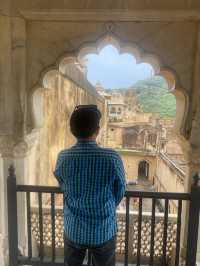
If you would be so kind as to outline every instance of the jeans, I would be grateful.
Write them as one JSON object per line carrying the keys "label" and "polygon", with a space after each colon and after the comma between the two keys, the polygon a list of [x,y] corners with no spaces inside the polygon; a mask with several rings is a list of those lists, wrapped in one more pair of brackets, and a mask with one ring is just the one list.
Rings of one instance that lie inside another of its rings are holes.
{"label": "jeans", "polygon": [[116,239],[115,237],[110,240],[98,246],[89,246],[79,245],[74,243],[67,239],[65,239],[65,266],[82,266],[86,253],[86,249],[92,256],[92,261],[94,266],[115,266],[115,255]]}

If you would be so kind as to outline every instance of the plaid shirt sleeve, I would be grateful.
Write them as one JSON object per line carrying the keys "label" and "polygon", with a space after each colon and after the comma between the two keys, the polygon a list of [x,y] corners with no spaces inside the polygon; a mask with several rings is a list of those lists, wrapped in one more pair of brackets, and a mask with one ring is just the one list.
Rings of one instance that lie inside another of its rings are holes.
{"label": "plaid shirt sleeve", "polygon": [[116,206],[118,206],[124,196],[126,186],[125,177],[125,173],[123,163],[119,155],[116,161],[115,159],[114,166],[114,171],[115,175],[114,182],[114,193]]}
{"label": "plaid shirt sleeve", "polygon": [[64,167],[65,169],[64,164],[64,158],[62,153],[61,151],[58,155],[58,156],[55,169],[54,174],[54,175],[59,183],[59,184],[61,187],[64,182]]}

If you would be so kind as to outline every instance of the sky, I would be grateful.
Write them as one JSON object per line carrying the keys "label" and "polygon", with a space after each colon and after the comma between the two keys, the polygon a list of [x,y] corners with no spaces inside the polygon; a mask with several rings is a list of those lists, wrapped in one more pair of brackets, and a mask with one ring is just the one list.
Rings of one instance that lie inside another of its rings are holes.
{"label": "sky", "polygon": [[87,60],[87,71],[88,69],[87,76],[88,80],[94,85],[99,81],[102,85],[102,86],[108,89],[127,88],[135,84],[139,80],[143,80],[152,76],[153,75],[153,71],[152,67],[148,64],[144,63],[136,64],[136,60],[132,55],[128,54],[119,54],[118,50],[112,45],[108,45],[101,50],[99,54],[90,54],[86,56]]}

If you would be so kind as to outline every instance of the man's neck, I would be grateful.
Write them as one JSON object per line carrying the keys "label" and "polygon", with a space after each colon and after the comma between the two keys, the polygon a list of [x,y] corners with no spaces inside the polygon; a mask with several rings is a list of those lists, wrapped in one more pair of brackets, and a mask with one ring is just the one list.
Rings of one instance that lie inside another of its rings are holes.
{"label": "man's neck", "polygon": [[91,137],[89,138],[82,138],[78,139],[79,143],[80,141],[85,142],[96,142],[96,138]]}

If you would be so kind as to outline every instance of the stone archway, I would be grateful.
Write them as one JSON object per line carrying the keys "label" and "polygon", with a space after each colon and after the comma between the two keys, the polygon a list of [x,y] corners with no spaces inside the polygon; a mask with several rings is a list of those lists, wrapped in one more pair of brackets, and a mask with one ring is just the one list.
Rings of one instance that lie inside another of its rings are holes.
{"label": "stone archway", "polygon": [[[71,51],[70,48],[76,49],[83,40],[87,40],[89,35],[94,39],[102,33],[102,27],[98,21],[116,21],[121,29],[120,33],[125,32],[121,36],[130,40],[135,40],[135,33],[139,32],[143,35],[145,28],[147,29],[146,36],[137,39],[137,44],[144,40],[143,48],[147,51],[158,52],[159,55],[166,55],[163,59],[166,65],[176,69],[182,84],[176,83],[176,87],[172,92],[176,94],[177,104],[177,118],[176,125],[177,131],[182,137],[188,153],[188,161],[191,167],[189,178],[200,169],[198,136],[199,128],[199,110],[198,106],[199,98],[199,53],[200,49],[199,18],[199,10],[189,10],[188,7],[194,7],[193,1],[180,1],[180,8],[176,10],[172,8],[172,2],[169,3],[169,9],[164,9],[158,10],[161,5],[159,1],[158,7],[148,0],[148,8],[143,10],[131,4],[130,10],[125,9],[119,11],[118,1],[114,1],[113,8],[116,3],[117,10],[101,10],[92,9],[95,5],[92,0],[88,7],[92,7],[84,12],[79,9],[74,12],[75,2],[71,3],[71,10],[68,1],[60,7],[60,3],[49,6],[49,1],[38,1],[33,10],[33,4],[29,1],[22,1],[17,8],[17,3],[13,7],[13,18],[6,9],[6,16],[3,7],[2,20],[6,22],[1,24],[2,28],[2,39],[1,46],[2,56],[1,65],[3,70],[5,68],[9,70],[4,72],[1,81],[2,98],[1,105],[1,132],[3,132],[3,144],[0,148],[1,157],[2,197],[4,197],[6,183],[3,177],[6,177],[8,164],[16,160],[12,158],[13,148],[11,145],[13,138],[4,140],[4,135],[16,134],[15,128],[10,129],[13,122],[18,123],[16,110],[15,95],[21,93],[21,97],[25,102],[28,97],[28,103],[26,102],[24,110],[25,122],[24,121],[25,134],[34,128],[33,134],[29,134],[24,137],[25,141],[31,146],[35,141],[39,139],[37,130],[43,125],[44,118],[43,113],[43,94],[45,91],[41,82],[34,88],[39,90],[35,95],[34,104],[34,109],[32,103],[32,94],[28,91],[38,79],[38,75],[44,67],[51,65],[62,49],[62,54],[67,51]],[[186,122],[186,116],[188,108],[188,99],[185,94],[182,86],[184,86],[190,96],[190,111]],[[191,178],[186,185],[186,190],[189,190],[191,185]],[[26,108],[30,108],[29,112],[31,115],[26,118]],[[71,38],[75,38],[79,41],[70,43]],[[171,21],[167,27],[161,23]],[[175,8],[179,6],[178,4],[172,1]],[[105,0],[101,7],[106,8]],[[30,81],[27,72],[33,77]],[[97,28],[101,33],[95,35]],[[120,1],[121,5],[120,8],[124,8],[124,4]],[[175,58],[176,53],[180,55],[180,58]],[[29,64],[35,59],[31,67]],[[171,71],[165,75],[170,76]],[[144,5],[142,0],[139,5]],[[14,145],[20,140],[15,140]],[[39,59],[43,56],[44,60]],[[47,36],[56,36],[51,38]],[[184,137],[187,137],[188,143]],[[10,27],[13,23],[14,27]],[[58,69],[56,65],[55,70]],[[184,67],[179,68],[180,65]]]}
{"label": "stone archway", "polygon": [[[32,90],[30,97],[32,109],[31,111],[32,123],[31,128],[35,131],[40,131],[43,127],[45,118],[44,109],[44,96],[57,86],[64,79],[69,79],[75,82],[79,87],[83,87],[86,92],[91,95],[89,101],[91,103],[101,101],[101,97],[93,88],[87,79],[82,79],[80,75],[80,71],[84,73],[84,69],[82,67],[85,56],[91,53],[98,54],[106,45],[111,44],[118,50],[120,54],[127,53],[131,54],[135,58],[137,63],[148,63],[153,67],[155,75],[160,75],[166,80],[170,93],[175,94],[177,105],[177,112],[175,124],[175,130],[179,136],[184,136],[184,124],[186,119],[187,109],[187,98],[178,81],[178,79],[173,71],[162,64],[156,55],[146,53],[136,45],[133,43],[125,43],[120,41],[112,32],[109,32],[96,42],[92,43],[85,43],[75,52],[61,56],[56,62],[55,65],[42,72],[41,77],[36,86]],[[77,94],[73,96],[77,104],[81,101],[81,97],[77,98]],[[74,107],[70,105],[69,109]]]}
{"label": "stone archway", "polygon": [[139,162],[138,167],[138,179],[148,180],[149,178],[149,174],[150,166],[148,162],[144,160],[143,160]]}
{"label": "stone archway", "polygon": [[[134,43],[125,43],[120,41],[112,32],[109,32],[103,36],[103,37],[92,43],[83,43],[81,47],[76,52],[68,54],[62,56],[56,61],[54,65],[42,72],[41,77],[37,84],[34,87],[30,96],[32,109],[32,129],[37,128],[42,126],[42,115],[43,110],[42,105],[42,100],[38,98],[39,94],[42,97],[41,89],[48,89],[53,86],[48,84],[53,84],[58,76],[66,77],[70,77],[71,79],[78,78],[74,76],[75,69],[74,66],[79,69],[80,69],[85,56],[89,54],[98,54],[106,46],[110,44],[114,46],[118,50],[120,54],[127,53],[131,54],[136,60],[136,64],[142,63],[146,63],[152,66],[154,71],[155,75],[159,75],[163,77],[166,81],[168,85],[169,91],[171,93],[176,97],[177,108],[175,126],[176,133],[180,136],[184,136],[184,125],[186,121],[186,117],[188,110],[188,98],[184,90],[179,83],[179,80],[175,73],[161,62],[156,55],[149,53],[149,54],[145,52]],[[89,82],[86,82],[86,87],[91,91]],[[37,103],[36,105],[37,111],[35,108],[35,100],[38,104],[39,101],[39,107]],[[38,107],[40,108],[40,112],[38,112]]]}

